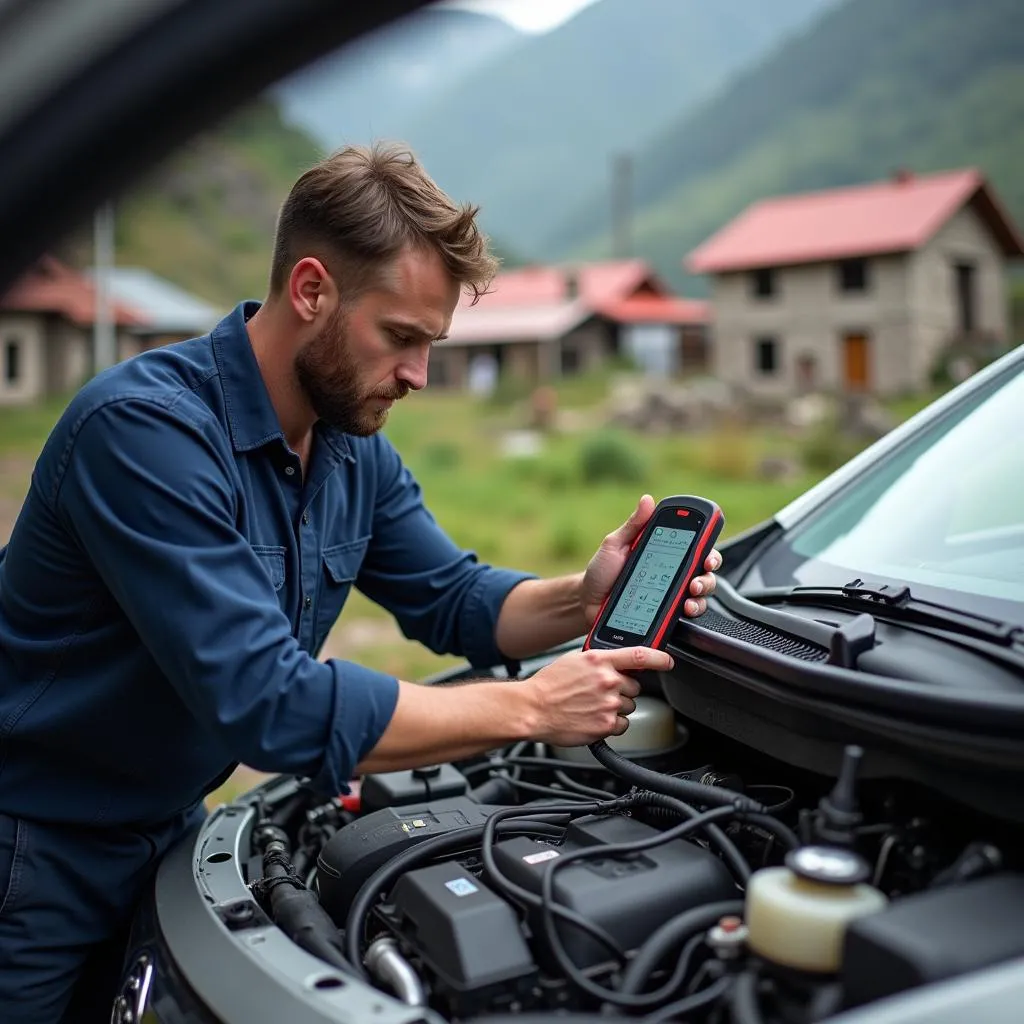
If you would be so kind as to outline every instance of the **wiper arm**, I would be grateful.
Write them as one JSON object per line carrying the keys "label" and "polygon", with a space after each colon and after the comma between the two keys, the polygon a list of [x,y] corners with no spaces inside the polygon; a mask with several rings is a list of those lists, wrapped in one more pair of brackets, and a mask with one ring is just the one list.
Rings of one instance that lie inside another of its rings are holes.
{"label": "wiper arm", "polygon": [[870,582],[858,578],[843,586],[802,586],[765,588],[742,591],[743,596],[758,603],[787,601],[792,603],[826,605],[859,612],[867,611],[879,618],[895,622],[937,628],[1005,647],[1024,642],[1024,627],[941,604],[914,597],[908,585]]}

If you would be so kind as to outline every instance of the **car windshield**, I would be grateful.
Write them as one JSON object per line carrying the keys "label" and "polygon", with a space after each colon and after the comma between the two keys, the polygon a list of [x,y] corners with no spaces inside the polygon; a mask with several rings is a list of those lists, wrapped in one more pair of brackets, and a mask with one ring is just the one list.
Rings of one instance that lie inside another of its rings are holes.
{"label": "car windshield", "polygon": [[972,396],[910,442],[876,464],[790,532],[761,563],[760,572],[766,585],[842,585],[856,578],[906,582],[915,596],[1024,623],[1024,370],[1019,369]]}

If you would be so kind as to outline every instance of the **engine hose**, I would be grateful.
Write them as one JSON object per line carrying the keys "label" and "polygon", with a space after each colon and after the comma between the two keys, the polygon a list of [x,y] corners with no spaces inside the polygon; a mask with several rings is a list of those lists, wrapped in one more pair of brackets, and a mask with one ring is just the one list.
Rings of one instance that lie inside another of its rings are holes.
{"label": "engine hose", "polygon": [[764,812],[763,805],[742,794],[723,788],[710,786],[654,771],[637,764],[624,757],[614,750],[602,739],[589,745],[589,750],[599,762],[615,774],[634,785],[680,799],[692,804],[732,806],[743,812]]}
{"label": "engine hose", "polygon": [[[370,876],[358,890],[349,909],[345,927],[345,949],[349,969],[364,980],[370,980],[362,963],[361,942],[366,919],[374,902],[381,891],[392,884],[397,878],[423,861],[462,849],[482,838],[485,825],[477,825],[459,829],[424,841],[399,853]],[[509,827],[502,829],[503,833],[514,832],[560,838],[565,832],[561,827],[543,821],[527,820],[509,823]]]}
{"label": "engine hose", "polygon": [[296,874],[285,842],[273,840],[267,844],[263,857],[263,877],[254,884],[253,891],[259,900],[269,906],[270,917],[286,936],[297,945],[328,964],[350,975],[352,970],[345,957],[336,928],[314,893],[306,887]]}
{"label": "engine hose", "polygon": [[692,936],[708,929],[723,917],[742,914],[744,907],[742,899],[720,902],[692,909],[674,917],[653,932],[639,948],[623,974],[619,989],[622,993],[639,993],[653,972],[669,952]]}
{"label": "engine hose", "polygon": [[366,965],[370,973],[379,981],[387,985],[401,1001],[411,1006],[426,1006],[427,1000],[422,982],[413,967],[400,953],[394,939],[387,937],[382,937],[373,941],[366,952]]}
{"label": "engine hose", "polygon": [[764,1024],[764,1018],[760,1010],[758,999],[758,985],[759,977],[755,969],[747,969],[736,976],[729,994],[728,1002],[733,1024]]}
{"label": "engine hose", "polygon": [[[708,821],[702,829],[730,869],[735,879],[745,887],[749,881],[751,869],[746,859],[733,842],[717,824]],[[691,819],[698,816],[699,812],[687,803],[662,793],[647,792],[642,795],[642,805],[667,811],[685,819]]]}

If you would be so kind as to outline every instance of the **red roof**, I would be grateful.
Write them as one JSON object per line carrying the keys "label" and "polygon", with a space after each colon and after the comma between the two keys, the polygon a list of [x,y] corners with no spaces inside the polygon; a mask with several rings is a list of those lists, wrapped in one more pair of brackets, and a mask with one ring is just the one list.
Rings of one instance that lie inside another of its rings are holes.
{"label": "red roof", "polygon": [[901,175],[885,182],[768,199],[756,203],[693,251],[685,263],[695,273],[715,273],[915,250],[924,244],[965,204],[972,203],[995,235],[1007,256],[1024,256],[1024,242],[978,170],[969,169],[925,176]]}
{"label": "red roof", "polygon": [[[532,266],[501,272],[495,278],[488,293],[480,298],[476,308],[486,308],[524,304],[536,306],[567,301],[571,299],[570,279],[574,276],[576,281],[576,296],[590,306],[596,306],[631,294],[655,276],[647,263],[641,260],[623,260],[579,264],[576,268],[561,266]],[[464,297],[463,304],[468,305],[470,300]]]}
{"label": "red roof", "polygon": [[[87,278],[49,255],[39,260],[35,266],[18,280],[0,300],[0,309],[7,311],[56,314],[81,327],[91,326],[95,320],[96,305],[94,284]],[[118,325],[128,326],[144,324],[146,320],[144,316],[124,304],[115,302],[111,304],[113,316]]]}
{"label": "red roof", "polygon": [[708,323],[710,319],[710,305],[706,301],[648,294],[642,294],[633,296],[599,307],[598,311],[609,318],[620,323],[654,323],[687,325]]}

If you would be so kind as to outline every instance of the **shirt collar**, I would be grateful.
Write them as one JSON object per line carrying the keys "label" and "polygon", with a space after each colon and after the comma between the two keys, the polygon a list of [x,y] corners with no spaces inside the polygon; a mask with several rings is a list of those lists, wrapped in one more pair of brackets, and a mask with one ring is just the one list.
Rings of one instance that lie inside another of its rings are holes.
{"label": "shirt collar", "polygon": [[[254,449],[276,440],[286,443],[285,438],[262,377],[246,328],[246,323],[260,307],[259,301],[245,301],[236,306],[211,332],[211,341],[224,396],[227,422],[234,449],[239,452]],[[348,437],[345,433],[324,423],[318,423],[316,429],[339,457],[354,461]]]}

